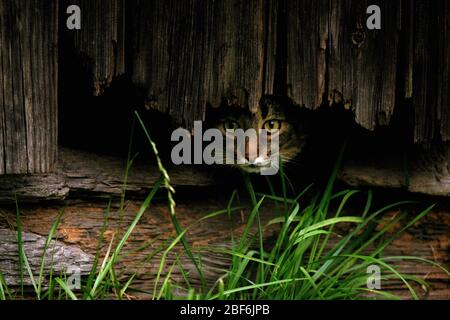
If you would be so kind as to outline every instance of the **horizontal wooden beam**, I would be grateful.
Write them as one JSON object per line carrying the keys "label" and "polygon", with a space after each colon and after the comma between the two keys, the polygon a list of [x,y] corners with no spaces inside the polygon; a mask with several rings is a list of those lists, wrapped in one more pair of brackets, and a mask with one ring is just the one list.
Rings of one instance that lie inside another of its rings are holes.
{"label": "horizontal wooden beam", "polygon": [[[126,163],[125,159],[69,149],[61,147],[55,172],[48,174],[26,175],[6,175],[0,176],[0,203],[14,203],[16,198],[21,202],[29,202],[57,200],[62,200],[71,197],[103,198],[107,197],[120,198],[124,189]],[[366,159],[362,158],[349,160],[345,162],[339,176],[341,180],[353,186],[368,186],[406,189],[411,192],[424,194],[450,197],[450,147],[448,144],[425,150],[420,149],[410,154],[406,163],[403,154],[388,154],[381,151],[377,157]],[[208,170],[195,166],[174,166],[169,172],[173,185],[179,188],[191,188],[204,187],[209,188],[220,185]],[[156,166],[152,165],[137,164],[132,166],[128,174],[126,192],[130,195],[144,196],[159,178],[160,174]]]}
{"label": "horizontal wooden beam", "polygon": [[[143,195],[150,190],[159,178],[160,174],[156,165],[134,165],[129,172],[125,189],[124,185],[126,168],[126,159],[105,156],[62,148],[59,151],[59,160],[53,173],[29,175],[6,175],[0,176],[0,203],[8,203],[15,202],[16,198],[21,202],[34,202],[44,200],[63,200],[70,196],[97,198],[108,197],[120,197],[124,190],[130,194]],[[181,187],[195,187],[210,186],[214,184],[212,178],[205,173],[193,167],[175,167],[169,171],[174,186]]]}
{"label": "horizontal wooden beam", "polygon": [[[44,266],[43,271],[45,276],[42,284],[45,288],[48,283],[48,275],[52,272],[55,277],[74,274],[82,276],[88,275],[92,268],[94,260],[94,255],[83,252],[78,246],[65,244],[63,241],[53,240],[45,251],[46,246],[47,237],[33,233],[25,232],[22,235],[23,247],[23,251],[27,258],[31,270],[35,279],[39,279],[41,263],[44,256]],[[10,287],[20,286],[21,282],[18,251],[17,233],[13,230],[0,228],[0,270],[6,282]],[[23,284],[31,288],[33,281],[25,269],[24,271]]]}
{"label": "horizontal wooden beam", "polygon": [[450,197],[450,144],[447,143],[430,149],[418,147],[413,155],[407,156],[404,154],[391,154],[381,153],[369,159],[355,159],[344,164],[339,176],[341,180],[355,187],[362,186],[403,189],[413,193],[417,193],[436,196]]}

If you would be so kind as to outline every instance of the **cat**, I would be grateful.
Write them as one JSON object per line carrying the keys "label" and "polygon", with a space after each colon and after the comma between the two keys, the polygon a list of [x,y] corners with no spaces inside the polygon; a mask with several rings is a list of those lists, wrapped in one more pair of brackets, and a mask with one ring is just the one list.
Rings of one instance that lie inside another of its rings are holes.
{"label": "cat", "polygon": [[[250,173],[260,173],[261,169],[268,166],[273,158],[276,157],[281,160],[283,164],[287,164],[295,162],[297,157],[302,151],[307,141],[308,135],[309,116],[307,111],[294,103],[290,98],[284,96],[266,95],[261,98],[256,112],[251,112],[248,107],[242,107],[233,103],[229,104],[227,100],[223,100],[222,104],[217,108],[209,107],[206,116],[206,125],[210,128],[215,128],[220,130],[225,137],[227,130],[234,130],[241,129],[245,131],[249,129],[253,129],[258,133],[260,129],[264,129],[268,134],[268,141],[270,145],[272,132],[277,135],[279,143],[278,154],[271,154],[258,149],[258,146],[251,144],[258,144],[258,140],[246,139],[245,152],[241,152],[238,147],[234,151],[234,164],[230,165]],[[259,150],[255,156],[250,156],[248,150]]]}

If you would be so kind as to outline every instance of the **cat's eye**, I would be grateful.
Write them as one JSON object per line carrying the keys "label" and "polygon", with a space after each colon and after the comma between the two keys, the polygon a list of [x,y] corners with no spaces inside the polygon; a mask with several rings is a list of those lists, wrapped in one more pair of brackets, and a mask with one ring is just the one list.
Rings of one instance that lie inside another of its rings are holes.
{"label": "cat's eye", "polygon": [[239,128],[239,124],[235,121],[230,120],[226,120],[225,122],[224,120],[223,126],[225,130],[235,130]]}
{"label": "cat's eye", "polygon": [[264,129],[270,132],[273,131],[282,129],[281,128],[281,121],[279,120],[270,120],[266,122],[265,121],[263,128]]}

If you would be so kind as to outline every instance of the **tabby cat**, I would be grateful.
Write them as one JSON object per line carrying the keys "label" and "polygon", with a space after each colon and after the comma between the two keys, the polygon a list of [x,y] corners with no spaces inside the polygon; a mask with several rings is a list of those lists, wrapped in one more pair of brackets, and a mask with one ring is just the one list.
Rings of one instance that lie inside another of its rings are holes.
{"label": "tabby cat", "polygon": [[[258,133],[260,129],[265,129],[268,134],[268,142],[270,143],[271,135],[276,133],[279,143],[278,154],[271,154],[258,149],[259,147],[258,141],[250,139],[246,139],[245,153],[238,148],[234,151],[235,166],[247,172],[256,173],[260,172],[261,168],[269,166],[272,158],[278,157],[284,164],[294,162],[296,157],[300,154],[305,145],[307,134],[308,116],[306,111],[294,104],[292,100],[287,97],[267,95],[261,98],[256,112],[252,112],[248,109],[234,104],[229,105],[225,100],[219,108],[209,108],[207,112],[207,126],[211,128],[216,128],[220,130],[225,137],[227,130],[233,130],[242,129],[245,131],[249,129],[253,129]],[[250,157],[248,150],[258,150],[257,156]],[[258,145],[248,145],[253,143]]]}

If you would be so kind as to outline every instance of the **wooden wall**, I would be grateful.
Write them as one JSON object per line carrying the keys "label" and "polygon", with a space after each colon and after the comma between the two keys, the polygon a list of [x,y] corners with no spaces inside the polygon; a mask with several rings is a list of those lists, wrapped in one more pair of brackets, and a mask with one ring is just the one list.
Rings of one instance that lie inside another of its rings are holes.
{"label": "wooden wall", "polygon": [[143,87],[147,96],[149,105],[163,111],[168,111],[175,120],[189,127],[193,120],[203,120],[204,106],[208,103],[218,105],[223,97],[256,107],[262,93],[263,83],[265,27],[264,23],[265,1],[259,0],[241,1],[237,0],[221,1],[200,1],[196,0],[180,1],[175,0],[161,1],[146,1],[132,0],[129,9],[129,16],[132,40],[130,57],[132,67],[130,72],[135,83]]}
{"label": "wooden wall", "polygon": [[[349,0],[319,1],[296,0],[287,2],[287,85],[291,96],[297,103],[313,109],[324,103],[341,102],[354,112],[357,123],[369,130],[373,130],[378,126],[389,125],[396,107],[412,104],[412,111],[415,131],[413,139],[417,142],[446,141],[450,140],[450,81],[450,2],[445,0],[427,1],[423,0],[405,1],[378,0],[374,1],[355,1]],[[382,26],[381,30],[367,30],[366,25],[366,7],[375,4],[381,8]]]}
{"label": "wooden wall", "polygon": [[[224,99],[255,108],[262,93],[287,93],[300,105],[313,109],[335,102],[342,103],[354,112],[356,122],[366,129],[373,130],[379,126],[389,125],[397,107],[411,104],[415,130],[413,139],[417,142],[427,142],[431,140],[450,140],[449,60],[450,14],[448,0],[437,0],[432,3],[424,0],[404,1],[307,0],[247,1],[228,0],[218,1],[156,1],[131,0],[125,5],[126,71],[146,95],[147,106],[168,113],[179,123],[190,128],[193,121],[203,119],[206,104],[217,106]],[[382,30],[367,30],[367,7],[374,4],[381,8]],[[96,20],[101,19],[102,11],[91,11]],[[105,59],[91,54],[101,66]],[[86,32],[86,41],[90,41],[93,32]]]}
{"label": "wooden wall", "polygon": [[[287,78],[288,94],[300,105],[313,109],[318,108],[321,104],[343,103],[355,113],[356,121],[365,128],[372,130],[378,125],[388,125],[394,110],[396,98],[396,75],[398,58],[400,27],[400,1],[330,1],[324,0],[311,2],[303,0],[287,1]],[[367,15],[366,8],[372,4],[379,4],[382,14],[382,30],[368,30],[366,26]]]}
{"label": "wooden wall", "polygon": [[30,0],[26,1],[12,0],[1,0],[0,5],[0,174],[49,172],[56,160],[57,144],[57,55],[58,51],[57,40],[57,1]]}
{"label": "wooden wall", "polygon": [[410,40],[408,50],[412,53],[409,58],[407,73],[409,80],[404,82],[411,86],[411,91],[407,93],[412,97],[415,116],[415,140],[421,142],[425,142],[433,139],[437,140],[441,138],[446,141],[450,140],[450,2],[446,0],[426,1],[415,0],[409,4],[410,20],[406,28],[406,35],[411,35],[408,39]]}
{"label": "wooden wall", "polygon": [[[427,1],[349,0],[275,0],[223,1],[180,0],[116,0],[32,1],[4,0],[0,5],[0,58],[1,62],[0,93],[0,174],[49,172],[56,155],[57,129],[58,11],[59,4],[59,40],[83,60],[92,78],[92,93],[97,96],[117,77],[124,74],[142,89],[147,106],[170,114],[176,122],[191,128],[194,120],[203,120],[207,104],[216,106],[225,101],[255,108],[263,93],[287,93],[300,105],[313,109],[336,102],[341,102],[354,112],[357,123],[370,130],[390,124],[397,107],[408,107],[414,122],[414,133],[411,139],[417,142],[450,140],[450,3],[446,0]],[[79,5],[82,11],[82,29],[73,31],[65,29],[66,9],[71,4]],[[379,5],[382,13],[382,30],[366,29],[366,9],[370,3]]]}

